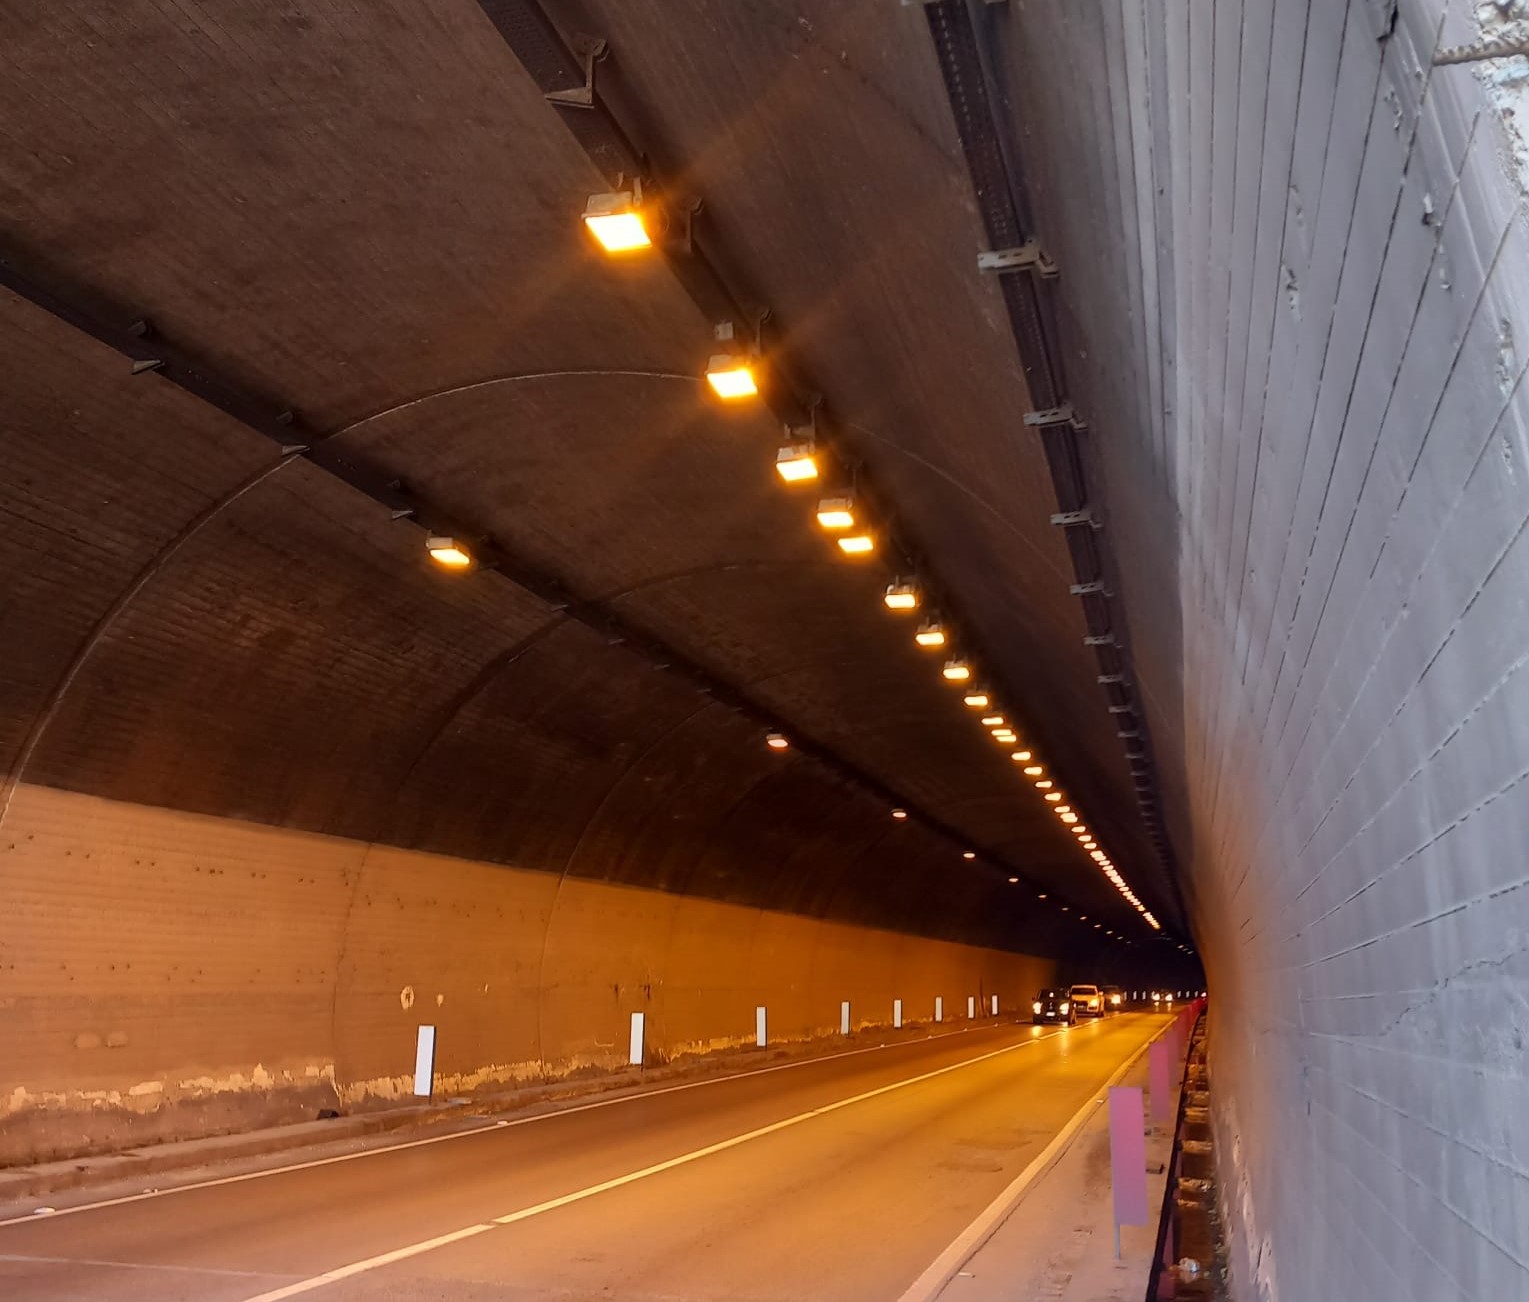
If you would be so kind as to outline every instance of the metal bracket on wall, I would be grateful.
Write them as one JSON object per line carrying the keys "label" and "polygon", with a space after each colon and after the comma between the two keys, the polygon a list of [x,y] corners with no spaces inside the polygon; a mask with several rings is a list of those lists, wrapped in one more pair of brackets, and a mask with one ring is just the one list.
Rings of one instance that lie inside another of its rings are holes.
{"label": "metal bracket on wall", "polygon": [[1101,580],[1089,582],[1072,584],[1069,588],[1070,594],[1076,596],[1086,596],[1106,593],[1105,583]]}
{"label": "metal bracket on wall", "polygon": [[571,44],[583,67],[585,79],[582,86],[568,89],[544,92],[544,99],[548,102],[561,107],[593,109],[595,90],[595,65],[609,53],[606,40],[581,35],[573,37]]}
{"label": "metal bracket on wall", "polygon": [[1094,525],[1094,518],[1091,508],[1086,506],[1078,510],[1054,513],[1050,517],[1050,523],[1055,526],[1068,527]]}
{"label": "metal bracket on wall", "polygon": [[1099,685],[1109,685],[1124,684],[1126,681],[1125,675],[1117,673],[1107,674],[1098,675],[1096,680]]}
{"label": "metal bracket on wall", "polygon": [[980,252],[977,261],[979,271],[1003,274],[1019,271],[1031,271],[1043,279],[1055,279],[1059,274],[1059,268],[1040,248],[1036,240],[1032,239],[1016,247]]}
{"label": "metal bracket on wall", "polygon": [[1107,707],[1110,714],[1129,714],[1134,712],[1136,707],[1133,705],[1111,705]]}
{"label": "metal bracket on wall", "polygon": [[1076,432],[1081,432],[1088,427],[1075,413],[1072,403],[1068,402],[1057,407],[1026,413],[1023,418],[1024,426],[1031,428],[1045,428],[1065,425],[1070,427]]}
{"label": "metal bracket on wall", "polygon": [[1114,635],[1110,633],[1095,635],[1087,635],[1082,639],[1085,646],[1117,646]]}

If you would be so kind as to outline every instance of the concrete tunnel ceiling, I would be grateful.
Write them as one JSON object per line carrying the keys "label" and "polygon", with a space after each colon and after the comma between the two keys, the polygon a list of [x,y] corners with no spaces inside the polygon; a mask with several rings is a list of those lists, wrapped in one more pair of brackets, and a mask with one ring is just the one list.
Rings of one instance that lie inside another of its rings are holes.
{"label": "concrete tunnel ceiling", "polygon": [[[825,486],[874,490],[884,554],[847,562],[811,523],[817,488],[784,488],[771,470],[782,424],[765,403],[723,409],[700,383],[714,324],[664,258],[606,260],[579,227],[585,197],[610,185],[554,105],[508,41],[518,5],[172,6],[141,0],[109,13],[44,8],[7,17],[0,114],[28,128],[3,148],[5,451],[0,737],[10,789],[22,782],[1084,960],[1127,941],[1163,954],[1186,928],[1165,840],[1120,739],[1131,677],[1125,621],[1160,623],[1153,643],[1171,645],[1177,605],[1140,590],[1114,594],[1124,689],[1106,690],[1057,497],[998,279],[976,271],[987,239],[929,29],[919,14],[869,2],[791,10],[729,3],[556,5],[561,41],[604,37],[597,88],[671,197],[702,198],[696,239],[748,312],[767,307],[766,352],[800,400],[819,396],[822,445],[856,467]],[[1166,933],[1157,937],[1098,869],[911,636],[917,621],[882,607],[894,553],[910,555],[962,653]],[[448,521],[498,564],[467,575],[439,571],[422,546],[430,520]],[[795,743],[782,755],[763,744],[773,727]]]}

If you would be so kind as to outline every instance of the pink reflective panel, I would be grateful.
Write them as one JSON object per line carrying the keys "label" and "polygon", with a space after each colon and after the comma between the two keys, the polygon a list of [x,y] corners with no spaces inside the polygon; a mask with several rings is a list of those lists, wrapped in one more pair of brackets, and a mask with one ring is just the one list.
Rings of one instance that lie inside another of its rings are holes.
{"label": "pink reflective panel", "polygon": [[1151,1100],[1151,1114],[1154,1122],[1165,1122],[1170,1120],[1171,1066],[1171,1055],[1170,1046],[1166,1039],[1160,1037],[1149,1046],[1149,1080]]}
{"label": "pink reflective panel", "polygon": [[1138,1087],[1112,1087],[1109,1092],[1109,1106],[1112,1178],[1116,1225],[1145,1225],[1148,1219],[1143,1100],[1143,1091]]}

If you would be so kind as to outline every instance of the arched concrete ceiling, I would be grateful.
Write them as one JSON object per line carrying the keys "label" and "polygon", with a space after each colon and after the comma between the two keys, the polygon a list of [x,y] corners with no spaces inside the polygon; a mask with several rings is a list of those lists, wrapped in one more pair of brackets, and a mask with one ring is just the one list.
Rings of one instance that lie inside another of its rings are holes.
{"label": "arched concrete ceiling", "polygon": [[[221,383],[295,413],[324,456],[283,452],[229,415],[92,338],[44,293],[0,297],[0,344],[10,385],[3,428],[0,746],[10,779],[1006,945],[1090,950],[1084,911],[1145,946],[1153,935],[1074,843],[879,601],[885,568],[842,562],[810,522],[814,493],[783,490],[770,470],[780,427],[764,407],[723,411],[701,391],[711,325],[660,258],[613,264],[592,250],[577,215],[603,178],[479,5],[130,3],[110,7],[26,4],[0,15],[0,117],[20,126],[0,141],[0,254],[18,276],[118,329],[139,317]],[[824,396],[838,446],[862,461],[1009,712],[1147,905],[1172,928],[1182,923],[1173,887],[1138,820],[1131,778],[1101,691],[1051,483],[998,287],[974,268],[984,238],[929,36],[919,12],[874,1],[792,8],[721,1],[678,9],[653,2],[555,6],[564,36],[593,31],[609,41],[601,92],[675,192],[703,196],[702,228],[752,306],[771,308],[772,346]],[[375,469],[573,595],[572,612],[505,573],[441,574],[425,559],[421,531],[343,482],[350,463]],[[763,720],[811,744],[783,757],[762,747]],[[721,701],[665,662],[664,648],[728,689]],[[906,827],[888,819],[892,799],[916,811]]]}

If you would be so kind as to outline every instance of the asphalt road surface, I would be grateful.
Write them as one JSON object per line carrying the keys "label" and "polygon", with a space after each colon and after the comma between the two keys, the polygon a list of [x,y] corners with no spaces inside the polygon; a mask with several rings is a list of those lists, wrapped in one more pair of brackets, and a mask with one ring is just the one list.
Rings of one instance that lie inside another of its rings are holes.
{"label": "asphalt road surface", "polygon": [[242,1302],[395,1300],[658,1299],[895,1299],[1027,1165],[1164,1021],[1129,1013],[1068,1029],[1006,1023],[576,1106],[562,1111],[403,1140],[395,1137],[339,1161],[287,1155],[266,1170],[201,1171],[198,1183],[110,1203],[60,1203],[55,1214],[0,1221],[0,1297],[9,1302],[123,1299],[133,1302]]}

